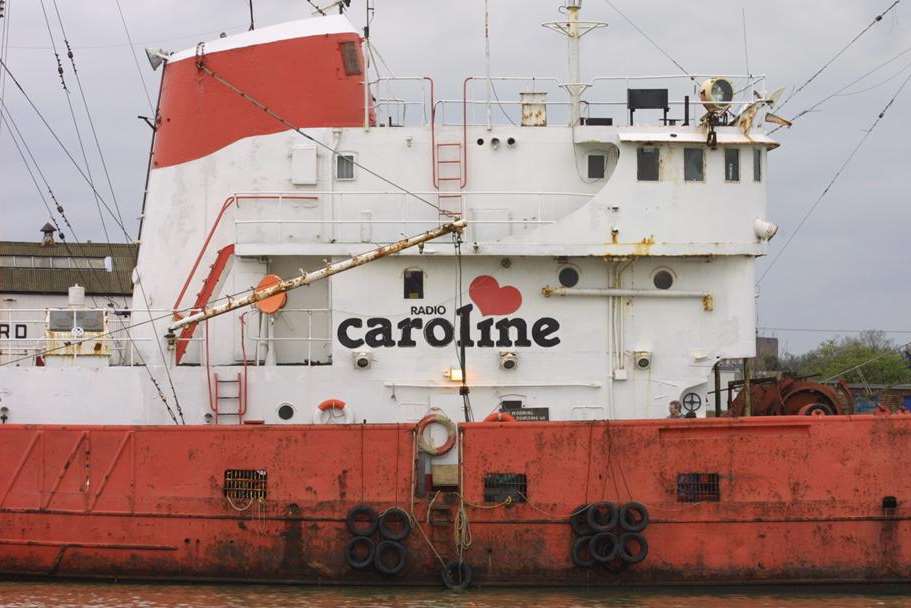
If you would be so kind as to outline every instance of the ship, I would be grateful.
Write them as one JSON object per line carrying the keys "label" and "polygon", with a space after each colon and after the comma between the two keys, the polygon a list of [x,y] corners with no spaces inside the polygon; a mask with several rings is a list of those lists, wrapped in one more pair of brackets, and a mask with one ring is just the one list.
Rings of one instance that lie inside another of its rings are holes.
{"label": "ship", "polygon": [[580,18],[581,1],[568,0],[549,29],[568,40],[567,76],[467,76],[459,99],[438,98],[432,76],[369,77],[372,41],[343,14],[318,16],[217,38],[180,52],[147,51],[161,79],[129,307],[85,297],[105,264],[88,265],[65,306],[15,311],[31,337],[5,336],[0,391],[0,575],[19,576],[336,585],[567,586],[769,583],[907,582],[911,577],[910,485],[901,456],[909,450],[911,418],[886,412],[862,416],[820,407],[787,415],[751,415],[749,400],[732,415],[713,417],[707,399],[718,362],[755,356],[755,267],[778,228],[767,216],[768,155],[779,145],[766,130],[777,102],[762,76],[706,74],[581,77],[580,39],[604,25]]}

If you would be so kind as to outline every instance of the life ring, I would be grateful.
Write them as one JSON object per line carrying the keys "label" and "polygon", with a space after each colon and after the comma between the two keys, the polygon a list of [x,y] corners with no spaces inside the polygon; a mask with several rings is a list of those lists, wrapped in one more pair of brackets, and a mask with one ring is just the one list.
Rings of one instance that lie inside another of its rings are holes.
{"label": "life ring", "polygon": [[332,423],[339,424],[354,424],[354,413],[352,408],[347,405],[344,401],[332,398],[321,402],[314,411],[313,420],[313,424],[328,424]]}
{"label": "life ring", "polygon": [[498,412],[493,412],[484,418],[484,422],[515,422],[517,421],[515,417],[508,413],[502,412],[496,411]]}
{"label": "life ring", "polygon": [[[432,456],[439,456],[445,454],[451,450],[456,443],[457,428],[451,419],[441,413],[433,413],[425,416],[417,423],[416,427],[417,439],[419,448],[424,452]],[[440,446],[434,446],[430,440],[425,437],[424,432],[430,424],[439,424],[445,427],[447,431],[447,439]]]}

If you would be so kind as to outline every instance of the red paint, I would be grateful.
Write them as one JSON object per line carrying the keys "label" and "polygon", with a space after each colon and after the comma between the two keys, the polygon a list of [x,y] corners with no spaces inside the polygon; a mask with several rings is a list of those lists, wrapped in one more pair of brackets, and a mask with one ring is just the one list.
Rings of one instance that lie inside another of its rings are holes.
{"label": "red paint", "polygon": [[[464,554],[480,585],[617,585],[678,583],[911,581],[911,483],[903,457],[911,447],[911,416],[805,416],[740,419],[462,424],[460,431],[464,504],[474,542]],[[414,425],[165,427],[0,425],[0,546],[0,573],[22,575],[209,580],[276,580],[314,583],[439,585],[439,564],[417,530],[408,537],[409,565],[400,577],[386,578],[371,570],[355,571],[346,565],[342,552],[350,537],[343,520],[350,507],[365,502],[380,511],[394,505],[411,511],[417,449]],[[652,518],[644,533],[651,549],[646,560],[619,572],[573,566],[569,552],[572,537],[567,518],[579,505],[601,501],[644,503]],[[455,496],[431,490],[414,498],[416,519],[445,560],[455,557],[452,522],[459,502]],[[263,469],[268,473],[267,499],[238,512],[225,500],[223,486],[225,469]],[[501,505],[484,502],[484,477],[493,472],[526,474],[528,503]],[[678,502],[678,473],[719,473],[719,502]],[[882,508],[886,496],[897,497],[896,509]],[[427,524],[431,499],[437,525]]]}
{"label": "red paint", "polygon": [[493,315],[508,315],[518,310],[522,303],[522,296],[518,289],[511,286],[500,286],[498,282],[493,276],[483,275],[474,279],[469,286],[469,296],[478,307],[481,313],[486,316]]}
{"label": "red paint", "polygon": [[[197,296],[192,310],[197,311],[202,310],[207,305],[218,286],[224,277],[224,272],[235,251],[235,244],[229,244],[219,250],[216,259],[204,281],[201,289]],[[178,365],[185,354],[198,323],[190,323],[182,328],[176,343],[175,354],[175,360]],[[175,316],[177,310],[175,306]]]}
{"label": "red paint", "polygon": [[[364,124],[363,74],[345,75],[339,48],[342,42],[355,42],[359,53],[361,48],[360,37],[352,32],[285,40],[213,53],[203,57],[207,66],[233,85],[259,101],[298,128],[333,127],[350,127]],[[162,168],[201,158],[243,138],[285,131],[289,128],[196,67],[196,59],[188,58],[166,65],[162,80],[158,127],[153,148],[153,167]]]}

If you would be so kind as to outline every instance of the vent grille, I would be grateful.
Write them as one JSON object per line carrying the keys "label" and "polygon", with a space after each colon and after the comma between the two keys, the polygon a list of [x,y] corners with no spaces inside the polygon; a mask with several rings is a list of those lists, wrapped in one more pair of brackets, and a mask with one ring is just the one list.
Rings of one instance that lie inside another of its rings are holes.
{"label": "vent grille", "polygon": [[677,477],[677,501],[686,503],[705,502],[720,502],[720,477],[718,473],[680,473]]}
{"label": "vent grille", "polygon": [[508,498],[513,502],[526,502],[528,494],[527,481],[527,476],[524,474],[510,473],[488,473],[484,479],[484,498],[485,502],[505,502]]}
{"label": "vent grille", "polygon": [[229,469],[224,471],[224,496],[231,500],[242,500],[246,501],[259,500],[265,500],[267,496],[267,472],[263,470]]}

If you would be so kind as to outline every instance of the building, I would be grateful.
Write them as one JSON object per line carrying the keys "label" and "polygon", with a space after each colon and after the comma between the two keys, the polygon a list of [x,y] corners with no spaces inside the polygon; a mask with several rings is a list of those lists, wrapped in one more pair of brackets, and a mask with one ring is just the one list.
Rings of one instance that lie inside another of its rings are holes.
{"label": "building", "polygon": [[[55,228],[47,223],[42,229],[43,237],[41,242],[26,242],[6,241],[0,242],[0,363],[43,350],[48,309],[69,309],[68,291],[71,286],[78,285],[85,289],[85,308],[122,310],[131,308],[132,290],[132,272],[136,262],[138,244],[96,243],[75,244],[54,239]],[[30,364],[29,360],[23,360],[21,364]]]}

